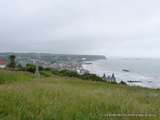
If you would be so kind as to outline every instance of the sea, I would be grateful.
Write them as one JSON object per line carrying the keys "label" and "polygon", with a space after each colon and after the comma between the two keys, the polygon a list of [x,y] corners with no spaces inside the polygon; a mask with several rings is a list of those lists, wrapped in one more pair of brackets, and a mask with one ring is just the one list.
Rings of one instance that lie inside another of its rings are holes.
{"label": "sea", "polygon": [[106,60],[102,60],[92,61],[87,62],[87,64],[83,64],[83,68],[90,71],[90,73],[93,73],[98,75],[99,76],[103,76],[104,74],[107,76],[111,75],[113,73],[115,74],[117,82],[123,81],[132,86],[138,86],[150,88],[160,88],[160,59],[150,58],[107,58]]}

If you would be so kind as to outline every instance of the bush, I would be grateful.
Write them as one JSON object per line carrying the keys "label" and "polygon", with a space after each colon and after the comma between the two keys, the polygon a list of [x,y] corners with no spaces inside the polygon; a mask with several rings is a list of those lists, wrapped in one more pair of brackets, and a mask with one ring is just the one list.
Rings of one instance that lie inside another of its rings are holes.
{"label": "bush", "polygon": [[62,70],[58,72],[60,73],[60,75],[64,76],[75,77],[79,77],[78,73],[73,71],[66,70]]}
{"label": "bush", "polygon": [[80,75],[81,80],[82,79],[87,80],[99,81],[103,81],[101,77],[99,77],[95,74],[91,74],[87,73],[88,74]]}
{"label": "bush", "polygon": [[36,65],[32,64],[27,64],[26,67],[26,71],[30,72],[35,73],[36,69]]}
{"label": "bush", "polygon": [[126,82],[122,81],[118,84],[127,85]]}
{"label": "bush", "polygon": [[[27,64],[25,70],[32,73],[35,73],[36,69],[36,65],[34,64]],[[41,66],[39,66],[39,71],[43,71],[45,69]]]}
{"label": "bush", "polygon": [[19,63],[16,67],[17,70],[20,71],[25,71],[25,67],[24,67],[20,64]]}
{"label": "bush", "polygon": [[41,71],[40,70],[40,74],[46,77],[51,77],[53,75],[51,71],[45,70]]}
{"label": "bush", "polygon": [[105,82],[103,80],[103,79],[95,74],[91,74],[87,73],[83,75],[79,75],[78,73],[74,71],[64,70],[59,71],[54,69],[52,69],[52,73],[56,75],[62,76],[75,77],[85,80],[101,81]]}

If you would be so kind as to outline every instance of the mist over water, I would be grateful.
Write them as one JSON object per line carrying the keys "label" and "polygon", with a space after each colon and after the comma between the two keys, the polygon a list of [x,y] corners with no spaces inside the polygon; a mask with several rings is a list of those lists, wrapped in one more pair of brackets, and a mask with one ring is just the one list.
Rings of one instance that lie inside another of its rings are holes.
{"label": "mist over water", "polygon": [[[92,73],[96,73],[96,74],[101,76],[105,73],[106,75],[110,75],[113,73],[115,73],[118,83],[119,82],[122,80],[126,82],[128,83],[126,84],[133,85],[146,87],[153,88],[160,88],[160,59],[146,58],[142,59],[130,58],[129,59],[123,58],[107,58],[109,59],[105,60],[92,61],[92,64],[83,65],[84,68],[89,70]],[[138,82],[132,82],[134,83],[127,82],[129,81],[140,81]],[[122,71],[124,70],[122,69],[129,70],[129,72]]]}

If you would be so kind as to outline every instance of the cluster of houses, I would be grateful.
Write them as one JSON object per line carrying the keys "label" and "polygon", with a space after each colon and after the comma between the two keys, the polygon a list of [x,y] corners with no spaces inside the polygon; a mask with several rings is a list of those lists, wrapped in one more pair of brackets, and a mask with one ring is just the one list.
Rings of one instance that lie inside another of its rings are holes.
{"label": "cluster of houses", "polygon": [[[37,63],[43,67],[44,68],[52,68],[58,70],[64,70],[75,71],[79,74],[82,75],[88,73],[89,73],[89,71],[84,69],[83,70],[82,64],[81,62],[77,63],[79,62],[75,62],[71,63],[71,62],[66,63],[68,62],[61,63],[63,62],[58,62],[52,63],[39,58],[40,59],[36,59],[28,57],[24,57],[18,56],[17,59],[18,64],[20,64],[24,67],[25,67],[27,63],[33,64]],[[82,60],[84,60],[87,58],[82,58]]]}
{"label": "cluster of houses", "polygon": [[2,58],[0,58],[0,69],[4,69],[6,66],[6,61]]}
{"label": "cluster of houses", "polygon": [[80,68],[81,68],[81,64],[77,63],[55,63],[48,66],[49,67],[60,70],[67,69],[68,70],[75,71]]}
{"label": "cluster of houses", "polygon": [[[27,57],[23,58],[21,57],[17,57],[17,61],[18,63],[16,64],[21,64],[22,66],[26,66],[27,63],[30,63],[35,64],[35,61],[37,61],[39,65],[41,65],[45,68],[53,68],[58,70],[62,70],[67,69],[65,70],[75,71],[79,74],[82,74],[89,73],[89,71],[82,68],[82,64],[80,63],[54,63],[52,64],[43,60],[40,59],[36,60],[35,59]],[[7,64],[6,60],[0,57],[0,69],[2,69],[6,68]],[[84,57],[83,60],[85,59]]]}
{"label": "cluster of houses", "polygon": [[69,64],[63,63],[55,63],[48,66],[51,68],[53,68],[59,70],[66,70],[75,71],[79,74],[82,75],[88,73],[89,73],[89,71],[82,68],[82,67],[81,63],[67,63]]}

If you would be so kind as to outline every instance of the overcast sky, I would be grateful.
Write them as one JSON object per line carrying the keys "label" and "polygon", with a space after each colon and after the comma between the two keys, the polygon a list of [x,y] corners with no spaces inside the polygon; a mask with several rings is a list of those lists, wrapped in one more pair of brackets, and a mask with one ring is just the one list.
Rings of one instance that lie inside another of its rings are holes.
{"label": "overcast sky", "polygon": [[55,53],[88,54],[102,54],[108,56],[142,57],[160,57],[160,0],[0,0],[0,52],[12,51],[17,52],[46,52]]}

